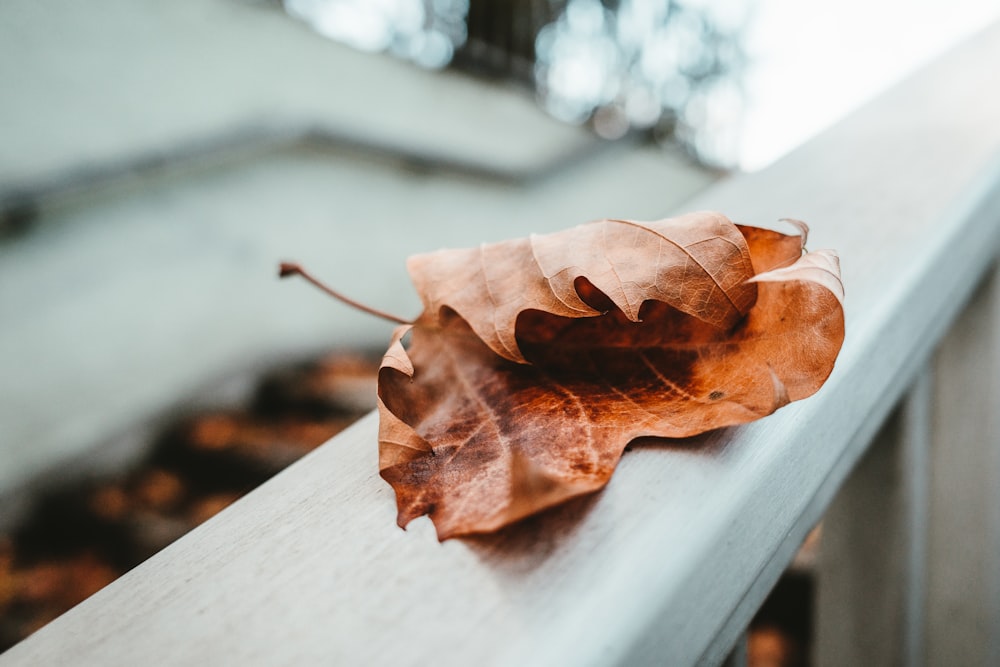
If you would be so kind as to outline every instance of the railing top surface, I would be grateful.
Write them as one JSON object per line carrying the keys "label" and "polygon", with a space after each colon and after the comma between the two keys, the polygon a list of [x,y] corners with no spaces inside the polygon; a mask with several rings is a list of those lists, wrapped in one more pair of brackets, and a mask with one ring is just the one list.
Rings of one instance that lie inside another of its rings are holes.
{"label": "railing top surface", "polygon": [[393,492],[376,474],[376,421],[372,415],[4,655],[0,664],[231,664],[600,664],[642,661],[681,665],[715,661],[749,617],[866,445],[866,441],[996,253],[1000,223],[1000,93],[991,64],[1000,61],[1000,26],[994,26],[767,170],[730,179],[699,196],[687,209],[715,208],[742,222],[761,223],[792,215],[813,224],[812,246],[839,249],[847,292],[847,339],[833,375],[818,394],[751,425],[714,432],[687,442],[639,446],[625,456],[607,490],[496,536],[437,543],[429,521],[420,518],[405,532],[395,528]]}

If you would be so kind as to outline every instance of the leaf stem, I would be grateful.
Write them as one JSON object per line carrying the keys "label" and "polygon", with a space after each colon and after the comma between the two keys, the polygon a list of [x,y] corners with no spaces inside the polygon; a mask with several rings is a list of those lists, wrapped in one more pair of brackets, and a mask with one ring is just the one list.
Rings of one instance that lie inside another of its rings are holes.
{"label": "leaf stem", "polygon": [[358,302],[338,292],[318,279],[300,265],[293,262],[281,262],[279,272],[279,277],[284,278],[294,275],[299,275],[319,289],[336,299],[352,307],[380,318],[400,324],[411,324],[413,322]]}

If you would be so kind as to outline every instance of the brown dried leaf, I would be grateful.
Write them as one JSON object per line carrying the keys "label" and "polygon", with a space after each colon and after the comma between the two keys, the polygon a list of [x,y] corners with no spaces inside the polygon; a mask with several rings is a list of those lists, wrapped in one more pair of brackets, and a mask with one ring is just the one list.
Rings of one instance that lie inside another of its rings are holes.
{"label": "brown dried leaf", "polygon": [[[380,473],[396,490],[400,526],[425,513],[434,521],[440,539],[493,530],[570,498],[598,490],[607,483],[627,442],[641,436],[681,437],[766,416],[787,403],[813,394],[829,375],[843,339],[842,289],[836,255],[829,250],[802,255],[803,238],[750,227],[737,227],[718,214],[693,214],[676,219],[644,224],[603,221],[543,237],[485,246],[477,250],[444,251],[414,258],[409,265],[427,308],[412,328],[408,352],[400,342],[407,330],[397,330],[379,375]],[[493,258],[502,263],[502,272],[491,268]]]}
{"label": "brown dried leaf", "polygon": [[638,321],[640,307],[647,299],[661,301],[715,325],[728,328],[747,312],[756,297],[756,289],[745,281],[755,274],[746,242],[735,225],[718,213],[696,213],[649,223],[620,220],[602,220],[555,233],[458,250],[447,250],[411,257],[407,267],[426,308],[420,322],[428,326],[440,325],[441,309],[456,311],[494,352],[510,360],[525,362],[515,339],[515,320],[524,310],[536,310],[572,318],[602,315],[581,299],[575,282],[583,277],[611,299],[630,321]]}

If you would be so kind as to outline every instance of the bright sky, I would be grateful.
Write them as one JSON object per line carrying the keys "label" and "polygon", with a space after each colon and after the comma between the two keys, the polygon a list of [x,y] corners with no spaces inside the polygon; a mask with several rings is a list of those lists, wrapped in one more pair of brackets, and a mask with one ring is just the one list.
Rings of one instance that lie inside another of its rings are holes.
{"label": "bright sky", "polygon": [[[746,80],[747,108],[740,143],[739,166],[753,171],[769,164],[923,64],[1000,18],[1000,3],[989,0],[842,0],[835,2],[805,2],[801,0],[761,0],[752,16],[746,44],[751,61]],[[1000,86],[1000,63],[983,63],[984,67],[996,67]]]}

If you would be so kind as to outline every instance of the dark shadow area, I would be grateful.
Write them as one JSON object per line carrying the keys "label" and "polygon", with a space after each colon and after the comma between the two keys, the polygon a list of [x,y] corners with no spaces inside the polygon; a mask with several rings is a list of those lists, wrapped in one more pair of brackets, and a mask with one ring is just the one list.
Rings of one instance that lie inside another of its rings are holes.
{"label": "dark shadow area", "polygon": [[508,574],[527,573],[537,568],[569,540],[598,502],[601,492],[581,496],[537,514],[530,516],[493,533],[458,538],[483,560]]}
{"label": "dark shadow area", "polygon": [[812,640],[813,608],[815,596],[815,579],[812,573],[794,569],[786,572],[778,582],[753,619],[748,634],[749,665],[772,665],[784,667],[805,667],[810,664],[809,657]]}
{"label": "dark shadow area", "polygon": [[[580,496],[509,525],[493,533],[458,538],[472,549],[483,560],[508,573],[527,573],[540,566],[575,534],[588,515],[593,511],[603,493],[603,489],[596,492]],[[644,437],[635,439],[626,446],[623,454],[624,458],[637,447],[668,452],[699,453],[713,455],[722,451],[728,438],[725,434],[738,427],[729,427],[712,431],[688,438],[670,438]]]}
{"label": "dark shadow area", "polygon": [[644,437],[636,438],[627,445],[624,451],[627,453],[640,448],[656,451],[658,450],[689,453],[698,452],[715,456],[722,452],[737,430],[741,428],[740,426],[731,426],[711,430],[700,434],[684,438]]}

